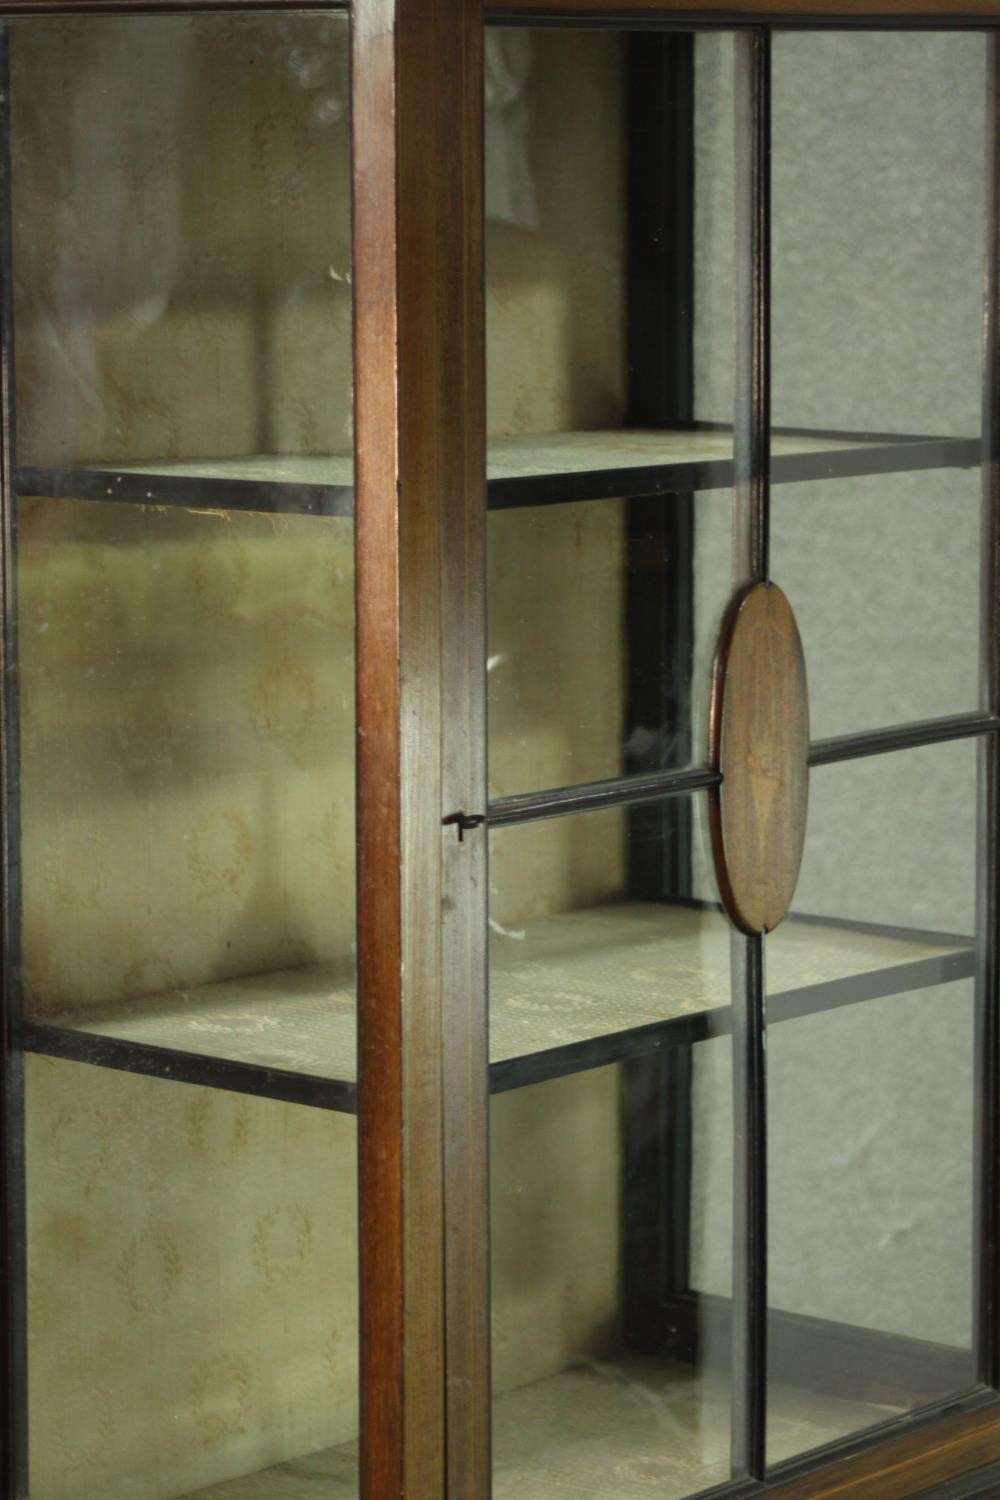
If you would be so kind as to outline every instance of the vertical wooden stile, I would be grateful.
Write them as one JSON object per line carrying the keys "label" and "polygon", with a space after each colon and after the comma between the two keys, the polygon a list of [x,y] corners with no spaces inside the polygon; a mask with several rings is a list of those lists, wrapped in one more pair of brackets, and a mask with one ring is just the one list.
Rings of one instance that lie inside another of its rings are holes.
{"label": "vertical wooden stile", "polygon": [[482,278],[482,15],[474,0],[358,0],[353,12],[353,70],[359,888],[359,1127],[361,1243],[362,1493],[366,1500],[438,1500],[446,1494],[472,1500],[488,1492],[487,1220],[486,1195],[485,827],[464,834],[442,821],[455,811],[485,813],[483,546],[485,529],[484,334]]}

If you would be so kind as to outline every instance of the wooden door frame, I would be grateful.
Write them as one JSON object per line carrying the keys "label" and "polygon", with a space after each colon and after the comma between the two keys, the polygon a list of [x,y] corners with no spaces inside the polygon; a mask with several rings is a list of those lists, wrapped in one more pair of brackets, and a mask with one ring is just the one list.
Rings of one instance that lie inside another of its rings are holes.
{"label": "wooden door frame", "polygon": [[483,306],[482,13],[476,0],[357,0],[352,16],[358,725],[362,1497],[366,1500],[485,1496],[490,1490],[487,1169],[485,714],[485,335]]}
{"label": "wooden door frame", "polygon": [[[362,1011],[363,1496],[485,1500],[490,1491],[489,1433],[486,1046],[483,1002],[485,839],[480,824],[460,843],[440,839],[442,819],[485,811],[483,715],[484,480],[481,125],[482,14],[471,0],[433,0],[419,12],[415,0],[354,0],[355,244],[359,566],[359,772]],[[836,1445],[818,1466],[807,1458],[711,1492],[722,1497],[772,1495],[783,1500],[899,1500],[1000,1459],[1000,1399],[979,1387],[963,1397]],[[502,21],[715,23],[979,26],[1000,14],[996,0],[957,7],[928,0],[808,3],[681,6],[650,0],[612,8],[600,0],[512,0],[494,15]],[[738,504],[749,576],[760,573],[746,522],[767,502],[752,490],[761,471],[751,463]],[[743,1311],[759,1385],[764,1309],[753,1296]],[[767,442],[761,397],[747,420],[747,449]],[[743,299],[751,335],[768,311],[750,288]]]}

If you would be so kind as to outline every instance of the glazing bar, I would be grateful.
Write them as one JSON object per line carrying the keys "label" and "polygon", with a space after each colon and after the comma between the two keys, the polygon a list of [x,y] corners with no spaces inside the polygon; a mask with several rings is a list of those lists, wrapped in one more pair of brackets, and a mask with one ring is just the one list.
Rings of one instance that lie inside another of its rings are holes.
{"label": "glazing bar", "polygon": [[720,784],[720,773],[707,768],[696,767],[677,771],[651,772],[498,798],[489,803],[488,822],[491,828],[540,819],[591,811],[614,806],[633,806],[704,789]]}
{"label": "glazing bar", "polygon": [[[733,588],[768,579],[770,399],[770,32],[758,27],[735,36],[735,128],[736,228],[735,283],[736,355],[734,425]],[[734,1148],[732,1478],[762,1478],[765,1460],[766,1340],[767,1295],[765,993],[763,937],[732,933],[733,1086]]]}
{"label": "glazing bar", "polygon": [[810,749],[809,764],[813,767],[859,758],[983,735],[995,735],[1000,728],[1000,717],[987,710],[894,725],[813,741]]}
{"label": "glazing bar", "polygon": [[3,1258],[0,1283],[3,1329],[3,1345],[0,1366],[4,1404],[0,1462],[3,1500],[27,1495],[27,1396],[23,1068],[20,1034],[21,1008],[21,923],[19,749],[16,623],[16,503],[12,481],[15,465],[15,431],[11,171],[10,25],[0,23],[0,682],[0,805],[2,809],[0,891],[3,931],[3,1066],[0,1156],[0,1238]]}
{"label": "glazing bar", "polygon": [[[1000,813],[1000,744],[993,733],[980,741],[978,767],[976,979],[976,1131],[974,1305],[974,1346],[979,1380],[996,1388],[1000,1380],[997,1279],[1000,1224],[1000,1005],[998,994],[999,915],[997,818]],[[980,626],[980,703],[985,714],[996,715],[1000,709],[1000,458],[1000,158],[1000,39],[994,32],[988,36],[986,143],[987,166],[983,330],[981,605]]]}

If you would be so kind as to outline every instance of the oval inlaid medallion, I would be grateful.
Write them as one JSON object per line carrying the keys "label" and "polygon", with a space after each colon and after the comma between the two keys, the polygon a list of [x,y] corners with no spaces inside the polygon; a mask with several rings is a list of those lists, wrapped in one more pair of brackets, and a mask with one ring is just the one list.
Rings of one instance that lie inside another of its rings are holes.
{"label": "oval inlaid medallion", "polygon": [[746,934],[767,933],[779,924],[789,908],[799,873],[806,826],[808,791],[809,720],[805,661],[794,615],[784,592],[774,584],[760,582],[737,594],[723,622],[716,654],[709,724],[709,763],[722,774],[721,784],[710,792],[710,826],[717,879],[724,908],[734,924]]}

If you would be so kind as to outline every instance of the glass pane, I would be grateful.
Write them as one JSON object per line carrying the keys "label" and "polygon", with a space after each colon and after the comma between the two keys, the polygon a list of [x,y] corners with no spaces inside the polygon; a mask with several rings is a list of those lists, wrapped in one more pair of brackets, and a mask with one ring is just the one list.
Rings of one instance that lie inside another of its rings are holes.
{"label": "glass pane", "polygon": [[[828,1399],[844,1434],[972,1385],[973,1135],[974,953],[971,938],[944,949],[925,939],[923,928],[970,935],[974,930],[976,745],[965,741],[824,767],[813,773],[808,837],[796,907],[834,921],[837,939],[862,955],[881,927],[888,939],[913,949],[905,970],[870,968],[834,990],[836,1008],[826,1010],[816,989],[794,1019],[782,1019],[782,998],[768,1003],[770,1392],[776,1406],[793,1387],[803,1398]],[[827,1440],[807,1421],[787,1432],[773,1415],[769,1421],[769,1461],[777,1461]],[[772,945],[803,921],[793,917],[767,941],[769,975]]]}
{"label": "glass pane", "polygon": [[[707,1257],[727,1286],[731,1277],[731,1221],[725,1208],[709,1222],[700,1181],[706,1159],[726,1154],[732,1129],[730,1080],[725,1070],[699,1072],[692,1106],[691,1067],[694,1039],[724,1026],[729,997],[729,941],[726,920],[712,907],[645,898],[636,891],[636,875],[680,838],[700,837],[701,802],[678,797],[657,805],[658,833],[620,808],[497,830],[491,834],[490,1046],[494,1094],[491,1121],[494,1426],[494,1486],[497,1496],[546,1495],[569,1490],[587,1500],[648,1488],[675,1500],[729,1477],[730,1333],[723,1306],[692,1291],[691,1254]],[[692,1179],[692,1108],[699,1119]]]}
{"label": "glass pane", "polygon": [[309,1494],[320,1488],[324,1500],[354,1500],[357,1495],[357,1217],[355,1121],[347,1115],[30,1055],[26,1059],[30,1500],[156,1500],[167,1494],[207,1500],[256,1500],[267,1493]]}
{"label": "glass pane", "polygon": [[[495,796],[704,761],[702,728],[710,678],[695,655],[697,641],[713,636],[729,594],[728,569],[702,571],[700,548],[726,554],[731,450],[730,417],[733,306],[728,284],[733,228],[732,177],[714,179],[694,165],[703,137],[731,139],[732,37],[595,30],[488,28],[486,138],[489,471],[490,785]],[[677,284],[694,269],[681,222],[686,213],[696,227],[693,258],[705,272],[696,358],[691,287]]]}
{"label": "glass pane", "polygon": [[16,28],[11,49],[19,462],[28,465],[115,465],[205,473],[190,460],[225,460],[219,474],[302,480],[298,466],[275,464],[276,455],[301,456],[309,480],[349,484],[352,400],[347,25],[342,15],[220,18],[207,16],[75,18]]}
{"label": "glass pane", "polygon": [[[678,497],[555,505],[492,514],[488,523],[490,794],[497,796],[704,762],[707,754],[707,713],[712,661],[721,617],[729,598],[730,492],[706,491],[698,494],[693,526],[682,539],[669,531],[681,510],[691,517],[691,505]],[[673,578],[681,545],[684,579]]]}
{"label": "glass pane", "polygon": [[354,981],[353,536],[351,513],[350,170],[346,17],[289,14],[35,19],[11,22],[13,242],[17,378],[17,626],[20,699],[20,994],[28,1022],[25,1091],[31,1500],[248,1499],[279,1485],[350,1499],[357,1490],[357,1222]]}
{"label": "glass pane", "polygon": [[985,38],[980,34],[838,34],[776,35],[773,55],[772,246],[773,436],[778,476],[785,428],[821,428],[872,437],[868,461],[849,476],[774,487],[771,571],[797,608],[809,672],[813,733],[824,736],[977,708],[978,448],[981,394],[982,245],[985,169]]}
{"label": "glass pane", "polygon": [[23,970],[25,1010],[31,1019],[143,1044],[351,1082],[355,1075],[354,957],[353,526],[349,519],[223,512],[196,514],[177,508],[31,498],[21,501],[18,563],[22,755]]}
{"label": "glass pane", "polygon": [[980,478],[978,469],[945,470],[776,487],[772,497],[771,568],[795,607],[809,674],[812,734],[820,738],[884,725],[974,710],[978,704]]}

